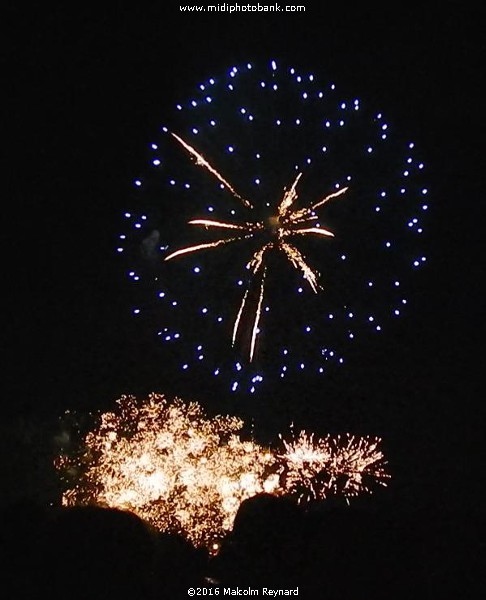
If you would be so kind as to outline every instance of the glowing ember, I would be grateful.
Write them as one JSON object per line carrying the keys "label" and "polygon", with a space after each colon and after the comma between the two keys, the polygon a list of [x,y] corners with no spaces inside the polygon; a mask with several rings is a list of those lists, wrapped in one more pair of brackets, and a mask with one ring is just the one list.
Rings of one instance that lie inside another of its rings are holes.
{"label": "glowing ember", "polygon": [[[165,257],[166,261],[179,256],[221,246],[233,242],[253,237],[257,234],[266,231],[271,234],[271,241],[262,244],[254,253],[246,267],[259,282],[258,302],[254,313],[249,354],[249,361],[253,360],[264,294],[265,266],[266,255],[273,250],[283,253],[295,269],[300,270],[304,278],[316,294],[319,289],[317,281],[318,273],[309,266],[301,252],[288,239],[293,236],[310,234],[334,237],[333,233],[325,228],[308,226],[318,218],[315,211],[331,199],[339,196],[347,191],[347,187],[328,195],[311,206],[298,209],[292,208],[298,197],[296,189],[302,174],[299,172],[289,189],[285,190],[282,198],[277,207],[277,214],[269,218],[267,223],[260,221],[248,222],[245,226],[234,223],[217,221],[206,219],[196,219],[189,221],[189,224],[216,228],[238,230],[237,236],[227,238],[221,238],[212,242],[194,245],[174,251]],[[172,133],[173,137],[194,157],[197,165],[205,169],[217,179],[223,187],[229,190],[233,196],[241,201],[246,208],[252,209],[253,205],[241,196],[201,154],[177,135]],[[232,342],[235,343],[242,315],[247,299],[249,288],[246,289],[234,324]]]}
{"label": "glowing ember", "polygon": [[300,499],[324,499],[331,493],[340,493],[347,497],[371,490],[366,480],[376,480],[385,486],[388,475],[384,471],[383,455],[377,448],[379,441],[347,436],[314,441],[304,431],[292,442],[283,442],[285,452],[273,452],[253,442],[241,439],[242,420],[228,416],[206,417],[199,405],[178,400],[168,401],[163,395],[153,394],[143,403],[128,395],[118,399],[116,411],[102,414],[95,429],[86,435],[81,452],[73,456],[63,455],[56,460],[56,467],[71,487],[63,494],[63,505],[98,504],[132,511],[160,530],[179,533],[196,545],[212,548],[231,529],[235,515],[242,501],[261,492],[296,495]]}

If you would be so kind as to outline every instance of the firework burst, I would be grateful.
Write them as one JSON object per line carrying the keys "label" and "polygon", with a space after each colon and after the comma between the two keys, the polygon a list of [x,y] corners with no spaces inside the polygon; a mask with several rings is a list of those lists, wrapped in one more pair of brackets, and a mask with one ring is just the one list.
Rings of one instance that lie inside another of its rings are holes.
{"label": "firework burst", "polygon": [[326,498],[332,493],[348,497],[370,492],[372,480],[386,486],[387,477],[383,456],[378,447],[379,440],[349,436],[328,437],[315,440],[304,432],[289,442],[281,440],[284,449],[270,450],[251,440],[242,439],[243,422],[238,418],[227,416],[206,417],[199,404],[178,400],[168,401],[163,395],[153,394],[144,402],[128,395],[119,399],[115,410],[101,415],[95,428],[84,437],[80,452],[61,455],[55,463],[67,487],[62,499],[64,505],[98,504],[132,511],[160,530],[179,533],[196,545],[211,548],[231,529],[235,515],[242,501],[261,492],[296,496],[300,502]]}
{"label": "firework burst", "polygon": [[278,456],[281,461],[285,488],[287,492],[297,497],[299,501],[322,500],[332,495],[343,496],[347,499],[362,493],[371,493],[376,483],[386,486],[389,475],[386,471],[386,464],[382,451],[378,448],[381,440],[377,438],[359,437],[347,434],[334,437],[328,435],[322,439],[314,440],[314,435],[302,431],[291,441],[282,440],[285,451]]}
{"label": "firework burst", "polygon": [[[265,221],[248,222],[243,225],[232,222],[207,219],[191,219],[188,224],[211,228],[231,230],[235,235],[229,238],[223,237],[212,242],[193,245],[172,252],[165,257],[166,261],[182,255],[222,246],[229,243],[252,238],[265,231],[270,237],[270,241],[263,242],[255,251],[246,266],[254,277],[260,276],[258,296],[251,329],[249,356],[250,363],[253,360],[263,301],[267,257],[270,252],[275,251],[282,253],[294,268],[300,271],[303,277],[315,294],[319,290],[317,270],[311,268],[303,255],[289,239],[294,236],[315,235],[329,237],[335,237],[331,231],[319,225],[310,227],[318,218],[316,210],[333,198],[340,196],[348,190],[347,186],[329,195],[310,206],[299,209],[294,208],[294,204],[298,197],[297,185],[303,173],[298,173],[289,189],[285,189],[281,200],[278,204],[276,214],[271,216]],[[242,202],[246,208],[253,209],[253,204],[241,196],[207,160],[193,147],[188,144],[176,134],[171,135],[186,149],[195,160],[197,164],[213,175],[234,197]],[[243,312],[245,308],[251,283],[250,282],[243,296],[233,327],[232,343],[235,343]]]}
{"label": "firework burst", "polygon": [[198,403],[185,403],[178,399],[169,402],[162,395],[152,394],[146,402],[137,402],[132,396],[125,396],[118,400],[116,411],[102,414],[97,427],[85,437],[83,453],[73,459],[62,455],[56,466],[64,473],[77,472],[77,483],[63,495],[63,503],[67,505],[95,503],[133,511],[159,529],[183,534],[196,545],[209,544],[230,528],[239,505],[244,499],[263,491],[273,492],[278,484],[278,476],[271,471],[276,460],[270,453],[251,441],[244,441],[239,437],[243,422],[235,417],[217,416],[208,420]]}
{"label": "firework burst", "polygon": [[313,74],[272,61],[263,65],[245,64],[202,82],[190,97],[179,103],[148,145],[148,167],[134,177],[133,200],[124,215],[117,248],[134,291],[132,312],[146,333],[157,336],[166,360],[183,373],[198,377],[210,374],[234,392],[255,392],[265,382],[325,375],[332,367],[344,364],[347,351],[370,335],[377,336],[410,309],[413,274],[426,265],[425,238],[429,205],[426,172],[419,149],[367,102],[340,92],[334,84],[322,82]]}

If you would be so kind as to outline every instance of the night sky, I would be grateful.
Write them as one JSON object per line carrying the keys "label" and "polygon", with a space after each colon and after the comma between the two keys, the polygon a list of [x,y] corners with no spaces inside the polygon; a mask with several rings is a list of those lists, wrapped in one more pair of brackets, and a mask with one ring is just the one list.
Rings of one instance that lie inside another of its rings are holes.
{"label": "night sky", "polygon": [[[200,401],[211,412],[238,414],[253,423],[255,433],[265,440],[292,422],[322,432],[350,431],[382,436],[394,479],[389,498],[406,506],[479,507],[474,471],[479,465],[484,410],[479,393],[483,293],[479,292],[484,196],[482,177],[484,102],[484,36],[479,27],[485,10],[445,2],[440,12],[400,9],[310,9],[303,16],[215,15],[210,20],[172,8],[131,8],[129,12],[64,8],[10,11],[1,57],[3,114],[5,118],[2,209],[2,462],[8,498],[42,494],[42,479],[31,453],[51,444],[52,422],[67,409],[86,411],[109,408],[121,393],[167,392]],[[341,373],[317,384],[305,380],[256,398],[234,397],[211,381],[184,381],[163,369],[154,340],[142,333],[130,315],[130,295],[115,248],[123,211],[129,206],[133,176],[146,157],[146,146],[177,100],[186,97],[200,80],[239,62],[277,57],[333,79],[343,87],[381,107],[421,147],[428,170],[431,209],[426,266],[414,298],[416,309],[393,330],[355,354]]]}

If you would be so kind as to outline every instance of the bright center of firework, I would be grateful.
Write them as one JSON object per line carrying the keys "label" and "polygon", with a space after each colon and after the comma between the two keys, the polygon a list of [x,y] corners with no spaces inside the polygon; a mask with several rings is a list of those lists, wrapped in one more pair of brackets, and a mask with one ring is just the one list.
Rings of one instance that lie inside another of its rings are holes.
{"label": "bright center of firework", "polygon": [[[346,187],[328,195],[312,205],[298,209],[293,206],[298,197],[297,186],[303,173],[299,173],[289,187],[284,190],[283,195],[277,207],[277,213],[264,220],[256,220],[241,224],[225,221],[218,221],[210,219],[196,219],[189,221],[189,224],[232,231],[232,237],[221,237],[213,242],[198,244],[177,250],[164,257],[166,261],[181,255],[197,252],[205,249],[214,248],[244,239],[252,238],[263,231],[268,231],[272,237],[271,241],[264,242],[254,253],[247,265],[258,286],[256,307],[253,312],[254,316],[250,339],[249,360],[253,359],[263,303],[267,256],[269,250],[275,249],[282,253],[296,270],[300,271],[304,279],[315,293],[319,292],[318,272],[310,267],[302,253],[289,239],[299,236],[312,235],[335,237],[332,232],[322,227],[312,225],[317,218],[316,210],[321,207],[328,201],[345,193],[348,188]],[[221,186],[227,190],[250,211],[254,209],[253,204],[238,193],[230,183],[194,148],[177,135],[171,134],[195,160],[197,164],[218,180]],[[232,342],[234,346],[238,335],[242,315],[246,304],[251,284],[251,280],[242,299],[234,324]]]}
{"label": "bright center of firework", "polygon": [[266,229],[269,231],[272,236],[279,236],[282,225],[280,218],[278,215],[272,215],[265,221]]}

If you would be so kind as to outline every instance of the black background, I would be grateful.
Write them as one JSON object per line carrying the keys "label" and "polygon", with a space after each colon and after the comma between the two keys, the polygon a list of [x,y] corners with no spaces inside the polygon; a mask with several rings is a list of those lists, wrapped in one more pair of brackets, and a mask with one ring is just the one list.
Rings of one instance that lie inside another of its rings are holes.
{"label": "black background", "polygon": [[[2,247],[1,290],[2,454],[6,500],[27,495],[44,497],[55,422],[65,409],[107,409],[121,393],[168,392],[201,401],[210,413],[221,410],[248,418],[262,439],[288,426],[292,420],[321,432],[346,430],[382,436],[393,476],[387,499],[404,506],[431,505],[478,509],[483,407],[479,390],[482,349],[483,298],[480,265],[483,251],[484,61],[483,9],[475,4],[444,2],[437,8],[349,6],[310,8],[303,14],[214,14],[180,13],[178,6],[120,9],[58,7],[8,10],[2,44],[3,174],[0,214]],[[298,386],[255,400],[236,399],[199,381],[182,385],[159,364],[152,340],[141,337],[129,315],[130,304],[114,248],[122,211],[128,206],[132,177],[145,158],[145,147],[171,107],[205,77],[246,60],[267,60],[274,57],[303,66],[384,108],[422,149],[428,171],[432,227],[428,231],[429,252],[417,309],[392,336],[362,351],[340,376],[316,387],[303,380]]]}

